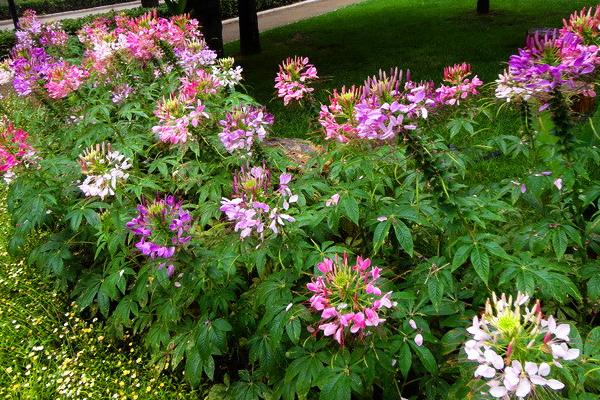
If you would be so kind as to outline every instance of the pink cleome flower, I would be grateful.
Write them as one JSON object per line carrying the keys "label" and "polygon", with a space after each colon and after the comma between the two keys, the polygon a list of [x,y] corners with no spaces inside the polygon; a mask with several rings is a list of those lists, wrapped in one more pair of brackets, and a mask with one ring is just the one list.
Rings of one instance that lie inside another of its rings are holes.
{"label": "pink cleome flower", "polygon": [[484,84],[476,75],[471,79],[467,78],[471,75],[471,64],[464,63],[444,68],[444,81],[450,85],[442,85],[436,89],[436,101],[440,104],[453,106],[460,104],[460,101],[474,95],[478,94],[477,88]]}
{"label": "pink cleome flower", "polygon": [[346,143],[358,136],[357,125],[355,114],[355,106],[362,97],[362,87],[357,87],[353,86],[347,90],[344,86],[340,91],[334,90],[332,95],[329,99],[330,105],[321,105],[321,110],[319,116],[319,122],[325,131],[326,139],[331,139],[336,140],[342,143]]}
{"label": "pink cleome flower", "polygon": [[529,297],[519,293],[515,299],[502,295],[498,298],[494,293],[492,299],[486,302],[485,312],[480,317],[474,316],[472,325],[467,330],[471,337],[465,344],[464,348],[468,359],[479,363],[474,373],[474,378],[484,378],[489,388],[489,393],[492,397],[506,399],[513,395],[519,398],[525,398],[539,388],[545,387],[554,390],[561,390],[565,385],[558,380],[550,378],[551,365],[561,368],[560,359],[567,361],[576,359],[579,355],[579,350],[568,347],[570,328],[569,324],[557,324],[553,317],[543,318],[539,300],[532,307],[528,307]]}
{"label": "pink cleome flower", "polygon": [[266,135],[266,128],[273,124],[274,118],[262,108],[251,106],[236,107],[226,114],[224,119],[219,122],[222,127],[222,131],[218,134],[223,145],[229,153],[240,151],[246,154],[250,153],[255,142],[262,142]]}
{"label": "pink cleome flower", "polygon": [[202,120],[209,118],[209,114],[205,111],[205,107],[200,100],[193,100],[181,94],[178,96],[171,95],[169,99],[164,99],[158,102],[155,114],[160,122],[151,129],[161,142],[172,144],[186,143],[191,136],[191,129],[199,126]]}
{"label": "pink cleome flower", "polygon": [[309,85],[311,81],[318,79],[316,67],[310,63],[308,57],[296,57],[292,58],[288,58],[279,65],[279,71],[276,76],[275,81],[275,87],[278,97],[283,99],[285,107],[293,101],[299,101],[306,95],[314,91]]}
{"label": "pink cleome flower", "polygon": [[270,171],[263,165],[262,167],[243,167],[233,178],[233,199],[222,198],[220,211],[224,213],[228,221],[234,222],[234,231],[240,233],[241,241],[255,233],[262,241],[269,229],[273,235],[277,235],[287,222],[295,222],[295,220],[288,212],[290,205],[298,201],[298,196],[293,194],[288,185],[292,179],[292,175],[288,173],[281,173],[277,190],[273,190]]}
{"label": "pink cleome flower", "polygon": [[378,315],[384,308],[392,308],[391,292],[384,294],[376,284],[381,272],[380,268],[371,266],[371,260],[358,256],[354,265],[349,266],[347,255],[343,255],[341,262],[337,257],[333,260],[327,258],[317,265],[317,269],[323,274],[314,277],[307,287],[313,294],[309,301],[312,309],[321,313],[321,320],[318,327],[327,336],[331,336],[342,346],[345,341],[345,336],[348,332],[361,335],[371,327],[376,327],[386,321]]}
{"label": "pink cleome flower", "polygon": [[16,129],[13,124],[5,118],[0,123],[0,173],[4,173],[6,182],[9,182],[14,176],[13,170],[16,166],[24,163],[26,164],[34,158],[35,150],[28,144],[28,134],[21,129]]}
{"label": "pink cleome flower", "polygon": [[563,20],[564,25],[561,31],[561,33],[571,32],[577,34],[583,41],[587,45],[600,45],[600,6],[587,8],[585,6],[582,10],[574,12],[569,18],[568,20]]}
{"label": "pink cleome flower", "polygon": [[[162,198],[158,198],[150,204],[141,204],[137,205],[138,215],[125,225],[135,235],[141,238],[134,246],[143,254],[153,259],[157,258],[170,260],[175,254],[177,249],[189,242],[192,238],[189,234],[193,221],[190,213],[182,208],[182,203],[170,194]],[[169,276],[173,274],[174,265],[169,265],[167,269]],[[163,268],[166,263],[161,263],[158,267]]]}
{"label": "pink cleome flower", "polygon": [[50,98],[57,99],[63,98],[67,96],[72,92],[78,89],[89,75],[87,71],[74,65],[71,65],[65,62],[59,62],[50,67],[50,69],[46,72],[47,78],[47,82],[44,87],[48,90],[48,94]]}

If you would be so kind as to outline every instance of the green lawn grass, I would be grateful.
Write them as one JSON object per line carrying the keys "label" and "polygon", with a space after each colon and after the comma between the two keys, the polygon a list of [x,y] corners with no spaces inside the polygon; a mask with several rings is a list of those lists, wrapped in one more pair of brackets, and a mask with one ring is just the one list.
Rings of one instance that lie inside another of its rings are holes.
{"label": "green lawn grass", "polygon": [[[475,0],[368,0],[341,10],[266,32],[261,35],[263,51],[257,55],[243,57],[238,55],[240,45],[236,42],[226,45],[226,51],[235,56],[245,70],[245,83],[250,94],[263,104],[275,115],[276,121],[273,131],[277,136],[294,137],[310,137],[309,121],[315,117],[315,110],[284,108],[280,100],[274,100],[273,80],[279,62],[288,56],[299,55],[308,56],[317,67],[321,78],[319,99],[325,103],[327,91],[343,85],[361,84],[367,76],[375,74],[380,68],[386,70],[396,66],[411,70],[414,80],[430,79],[440,82],[443,66],[465,61],[471,63],[475,72],[486,82],[492,82],[504,68],[503,63],[523,44],[528,30],[533,27],[559,26],[571,12],[597,3],[593,1],[569,0],[492,0],[492,13],[486,17],[475,14]],[[524,174],[531,166],[521,160],[499,159],[482,160],[479,170],[474,172],[473,179],[495,180]],[[478,127],[488,129],[475,140],[481,144],[494,135],[515,133],[519,128],[520,121],[514,114],[505,113],[492,123]],[[318,138],[321,134],[316,132],[313,137]]]}

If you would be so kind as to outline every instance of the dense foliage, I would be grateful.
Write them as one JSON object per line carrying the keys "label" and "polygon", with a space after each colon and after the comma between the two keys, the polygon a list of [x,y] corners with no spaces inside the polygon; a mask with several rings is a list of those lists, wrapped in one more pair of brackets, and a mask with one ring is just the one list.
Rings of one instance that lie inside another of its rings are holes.
{"label": "dense foliage", "polygon": [[[73,292],[81,309],[105,317],[116,335],[132,330],[141,336],[160,364],[183,372],[192,385],[213,380],[213,398],[319,398],[326,399],[423,397],[434,398],[498,398],[566,395],[580,399],[594,398],[600,389],[598,329],[592,329],[600,298],[598,231],[597,136],[578,136],[576,106],[593,98],[598,75],[597,14],[590,10],[565,22],[565,28],[549,37],[536,36],[509,61],[509,68],[496,85],[497,95],[522,112],[525,127],[518,134],[496,138],[485,148],[458,148],[451,143],[458,136],[475,134],[475,119],[493,117],[495,100],[479,95],[483,84],[465,63],[445,68],[442,83],[419,81],[397,69],[368,78],[362,86],[335,90],[326,105],[314,104],[312,83],[318,77],[316,67],[305,57],[291,58],[282,63],[275,80],[278,95],[290,106],[314,107],[324,141],[303,163],[272,146],[268,133],[273,117],[250,97],[238,91],[242,69],[208,49],[195,22],[180,16],[165,20],[152,13],[139,18],[100,19],[84,27],[76,38],[67,36],[59,25],[42,25],[28,12],[11,58],[0,67],[0,81],[12,84],[16,95],[3,99],[4,115],[0,159],[9,190],[8,206],[15,228],[8,247],[15,255],[32,244],[28,259]],[[509,155],[526,154],[537,168],[529,174],[484,186],[470,183],[466,176],[492,148]]]}

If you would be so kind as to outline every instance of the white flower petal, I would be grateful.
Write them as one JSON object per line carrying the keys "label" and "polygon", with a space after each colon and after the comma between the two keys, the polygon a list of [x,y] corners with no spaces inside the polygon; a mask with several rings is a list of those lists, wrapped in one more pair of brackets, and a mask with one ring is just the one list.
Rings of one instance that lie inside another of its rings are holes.
{"label": "white flower petal", "polygon": [[565,386],[563,383],[555,379],[549,379],[551,380],[547,380],[547,386],[554,390],[560,390],[564,388]]}
{"label": "white flower petal", "polygon": [[530,393],[531,389],[531,385],[528,379],[521,379],[516,389],[515,394],[516,396],[520,397],[524,397],[528,395]]}

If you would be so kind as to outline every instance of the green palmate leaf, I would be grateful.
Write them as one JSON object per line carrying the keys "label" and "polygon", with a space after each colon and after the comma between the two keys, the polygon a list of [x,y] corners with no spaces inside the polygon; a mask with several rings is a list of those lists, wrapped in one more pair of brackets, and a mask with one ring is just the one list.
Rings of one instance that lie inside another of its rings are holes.
{"label": "green palmate leaf", "polygon": [[358,225],[359,224],[360,214],[358,202],[354,198],[349,195],[345,195],[347,196],[343,196],[340,202],[340,205],[345,215],[353,222]]}
{"label": "green palmate leaf", "polygon": [[510,257],[506,252],[498,243],[494,242],[488,242],[483,244],[483,245],[490,254],[492,254],[497,257],[503,259],[510,259]]}
{"label": "green palmate leaf", "polygon": [[558,259],[562,258],[562,257],[566,251],[568,244],[568,238],[566,232],[559,228],[553,232],[552,237],[552,244],[555,252]]}
{"label": "green palmate leaf", "polygon": [[456,350],[460,346],[464,343],[465,339],[465,333],[466,335],[465,329],[460,328],[456,328],[449,331],[445,333],[441,340],[442,348],[442,354],[446,355]]}
{"label": "green palmate leaf", "polygon": [[376,226],[373,237],[373,250],[375,254],[383,244],[389,235],[389,230],[392,223],[388,220],[381,222]]}
{"label": "green palmate leaf", "polygon": [[587,285],[587,293],[590,299],[590,300],[594,301],[600,299],[600,275],[596,275],[594,276],[588,280]]}
{"label": "green palmate leaf", "polygon": [[475,245],[472,250],[470,255],[470,259],[473,266],[476,272],[481,279],[487,284],[489,276],[489,258],[488,254],[477,245]]}
{"label": "green palmate leaf", "polygon": [[430,299],[436,311],[438,311],[441,303],[444,291],[444,285],[442,281],[435,275],[430,277],[427,283],[428,293]]}
{"label": "green palmate leaf", "polygon": [[405,341],[400,348],[397,355],[397,360],[400,371],[404,377],[407,377],[411,367],[412,363],[412,354],[409,346]]}
{"label": "green palmate leaf", "polygon": [[458,248],[454,255],[452,263],[452,269],[455,270],[466,262],[473,248],[473,244],[467,244]]}
{"label": "green palmate leaf", "polygon": [[351,390],[352,381],[351,377],[343,373],[337,372],[338,373],[330,372],[326,374],[326,382],[320,386],[321,390],[320,397],[321,400],[349,400],[351,397],[352,388]]}
{"label": "green palmate leaf", "polygon": [[600,354],[600,327],[596,327],[591,330],[588,334],[584,343],[584,347],[583,352],[586,355],[590,357],[598,357]]}
{"label": "green palmate leaf", "polygon": [[425,368],[429,373],[433,374],[437,373],[437,363],[434,356],[428,348],[423,346],[418,346],[411,341],[410,344],[413,350]]}
{"label": "green palmate leaf", "polygon": [[400,220],[395,220],[393,224],[394,226],[394,230],[396,238],[400,244],[403,249],[411,256],[413,255],[413,243],[412,234],[409,228]]}
{"label": "green palmate leaf", "polygon": [[292,342],[292,343],[296,344],[299,342],[301,331],[301,325],[300,321],[297,317],[293,317],[295,318],[289,320],[285,327],[286,332],[289,338]]}
{"label": "green palmate leaf", "polygon": [[202,359],[199,353],[196,349],[192,348],[186,352],[187,358],[186,356],[185,371],[186,378],[192,386],[197,386],[201,381],[202,370],[203,366],[202,363]]}

